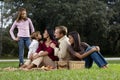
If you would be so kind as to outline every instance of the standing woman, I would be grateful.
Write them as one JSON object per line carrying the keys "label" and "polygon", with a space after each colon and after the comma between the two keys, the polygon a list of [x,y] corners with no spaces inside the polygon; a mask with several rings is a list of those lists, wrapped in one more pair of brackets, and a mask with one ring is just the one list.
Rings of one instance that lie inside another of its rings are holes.
{"label": "standing woman", "polygon": [[82,42],[81,42],[79,33],[75,31],[73,31],[68,34],[69,40],[71,44],[70,48],[69,46],[69,50],[70,52],[72,57],[76,60],[81,60],[81,59],[85,60],[85,67],[88,68],[92,67],[93,61],[101,68],[107,68],[107,62],[106,61],[99,51],[99,47],[97,46],[91,46],[86,43]]}
{"label": "standing woman", "polygon": [[[16,20],[14,22],[11,28],[10,27],[10,31],[9,31],[11,36],[13,40],[18,42],[19,50],[19,66],[23,65],[24,63],[24,45],[28,46],[26,47],[28,48],[31,42],[30,37],[30,33],[34,32],[34,27],[30,18],[27,17],[27,13],[25,8],[20,8],[19,12],[18,10],[18,15]],[[14,35],[14,29],[17,28],[18,30],[17,36]]]}

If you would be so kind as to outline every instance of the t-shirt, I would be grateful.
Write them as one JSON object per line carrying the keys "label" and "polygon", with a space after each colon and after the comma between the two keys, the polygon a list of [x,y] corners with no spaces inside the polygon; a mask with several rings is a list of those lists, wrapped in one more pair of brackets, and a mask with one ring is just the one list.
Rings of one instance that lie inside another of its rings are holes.
{"label": "t-shirt", "polygon": [[81,50],[80,51],[75,51],[70,44],[68,47],[68,51],[70,52],[70,56],[72,60],[81,60],[73,54],[75,54],[77,52],[80,54],[83,54],[89,45],[87,43],[83,42],[81,42],[80,46],[81,44]]}
{"label": "t-shirt", "polygon": [[27,58],[29,58],[31,54],[35,53],[38,47],[39,43],[37,40],[33,39],[30,45],[29,44],[29,49]]}

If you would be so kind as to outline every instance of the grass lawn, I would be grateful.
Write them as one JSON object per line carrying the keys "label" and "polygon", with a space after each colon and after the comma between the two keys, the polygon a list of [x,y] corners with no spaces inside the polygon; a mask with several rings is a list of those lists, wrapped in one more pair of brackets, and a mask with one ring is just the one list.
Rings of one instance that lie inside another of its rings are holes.
{"label": "grass lawn", "polygon": [[[0,72],[0,80],[120,80],[120,61],[108,61],[109,64],[108,65],[109,68],[107,69],[101,69],[96,66],[97,65],[92,65],[94,66],[90,69],[86,69],[74,70],[61,70],[45,71],[36,70],[30,71],[23,71],[19,70],[15,71],[5,71],[1,69]],[[16,67],[18,66],[18,62],[0,62],[0,68],[11,67]]]}

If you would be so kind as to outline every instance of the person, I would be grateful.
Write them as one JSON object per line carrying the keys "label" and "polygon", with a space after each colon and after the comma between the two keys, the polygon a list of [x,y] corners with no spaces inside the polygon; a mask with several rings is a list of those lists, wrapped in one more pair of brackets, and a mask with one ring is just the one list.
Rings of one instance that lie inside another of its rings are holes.
{"label": "person", "polygon": [[[83,59],[85,62],[85,67],[87,68],[91,68],[93,63],[93,61],[101,68],[107,68],[107,63],[103,56],[101,55],[100,50],[98,46],[91,46],[84,42],[81,42],[80,36],[78,32],[74,31],[73,31],[68,34],[69,40],[69,41],[71,45],[69,48],[69,50],[72,55],[73,57],[74,55],[74,59],[79,60]],[[92,48],[94,51],[93,52],[89,52]],[[96,51],[95,49],[96,47]]]}
{"label": "person", "polygon": [[53,30],[48,28],[47,27],[44,31],[44,32],[43,36],[44,40],[42,44],[42,51],[44,52],[41,52],[41,47],[40,49],[41,45],[40,44],[36,52],[37,53],[39,53],[37,55],[33,56],[33,60],[31,64],[27,66],[27,69],[30,69],[37,66],[37,67],[42,66],[51,66],[52,68],[56,68],[55,61],[58,61],[58,57],[56,56],[54,56],[54,50],[51,46],[50,48],[50,44],[54,44],[57,45],[57,44],[54,37]]}
{"label": "person", "polygon": [[38,55],[36,54],[35,53],[39,45],[39,42],[42,37],[39,31],[35,31],[37,32],[33,32],[31,35],[32,42],[31,43],[29,47],[28,56],[27,55],[28,60],[25,61],[27,62],[23,63],[25,64],[20,67],[21,68],[25,68],[26,67],[32,62],[33,58],[34,55]]}
{"label": "person", "polygon": [[68,46],[70,45],[69,40],[67,36],[67,28],[64,26],[57,26],[55,29],[55,33],[54,34],[56,39],[57,37],[59,45],[58,47],[54,44],[49,45],[53,48],[54,48],[54,55],[57,56],[58,56],[59,60],[62,61],[67,61],[71,58],[70,57],[68,50]]}
{"label": "person", "polygon": [[[19,66],[23,65],[24,63],[24,43],[27,47],[28,48],[31,42],[30,37],[30,31],[31,33],[34,32],[34,27],[30,18],[27,17],[27,13],[25,8],[20,8],[19,12],[18,10],[18,15],[16,20],[14,22],[11,28],[10,27],[10,31],[9,31],[11,36],[13,40],[18,42],[19,50]],[[14,35],[14,29],[17,28],[18,30],[17,36]]]}
{"label": "person", "polygon": [[[63,26],[57,26],[55,29],[55,33],[54,34],[55,36],[58,40],[59,45],[57,46],[56,46],[53,44],[49,45],[53,48],[54,48],[54,55],[57,56],[58,56],[59,60],[62,61],[69,61],[71,58],[70,51],[69,53],[69,48],[70,44],[69,39],[67,36],[67,27]],[[96,50],[97,49],[92,48],[94,49],[92,49],[89,51],[87,52],[90,53]]]}

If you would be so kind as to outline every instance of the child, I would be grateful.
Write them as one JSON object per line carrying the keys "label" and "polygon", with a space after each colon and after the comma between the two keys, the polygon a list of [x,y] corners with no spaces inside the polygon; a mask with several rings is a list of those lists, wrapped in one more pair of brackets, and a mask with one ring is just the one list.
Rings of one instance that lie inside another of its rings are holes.
{"label": "child", "polygon": [[[14,41],[18,42],[19,50],[19,67],[23,65],[24,63],[24,45],[28,46],[27,47],[28,49],[31,42],[30,38],[30,34],[34,32],[34,27],[30,18],[27,17],[27,12],[25,8],[20,8],[19,12],[18,10],[18,15],[11,28],[10,27],[10,31],[9,31],[11,36]],[[17,36],[14,35],[14,29],[17,28],[18,32],[17,31]]]}
{"label": "child", "polygon": [[29,47],[28,56],[27,55],[28,60],[25,61],[27,62],[23,63],[25,64],[20,67],[20,68],[24,68],[28,66],[32,61],[33,60],[33,56],[36,55],[36,51],[39,45],[39,40],[41,39],[41,35],[39,31],[35,31],[37,32],[33,32],[31,35],[32,42],[31,43]]}

